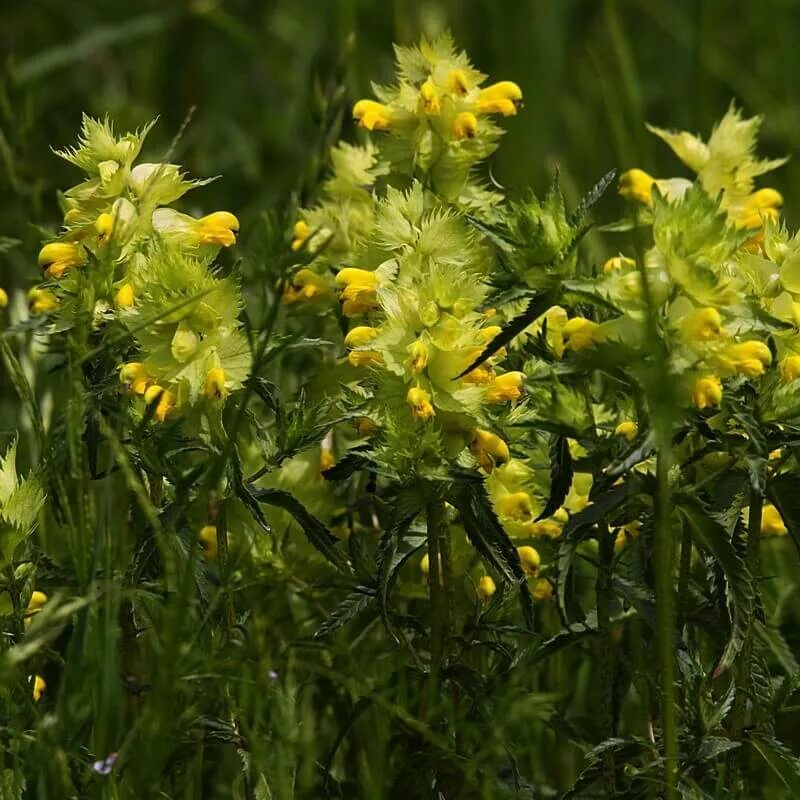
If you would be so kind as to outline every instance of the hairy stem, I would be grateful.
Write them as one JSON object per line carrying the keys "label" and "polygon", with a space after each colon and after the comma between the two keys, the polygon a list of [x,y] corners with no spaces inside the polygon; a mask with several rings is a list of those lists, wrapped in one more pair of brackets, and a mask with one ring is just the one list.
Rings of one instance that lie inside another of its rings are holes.
{"label": "hairy stem", "polygon": [[[601,733],[604,742],[614,736],[613,696],[614,690],[614,660],[613,643],[611,639],[610,612],[612,596],[612,574],[614,551],[614,537],[605,525],[600,527],[598,540],[599,546],[599,555],[596,579],[596,598],[598,637],[599,683],[601,694],[601,706],[600,711]],[[603,754],[603,781],[606,794],[610,797],[615,796],[615,762],[613,753],[609,750]]]}
{"label": "hairy stem", "polygon": [[432,708],[436,701],[449,626],[450,563],[447,526],[443,501],[438,500],[428,504],[426,510],[429,565],[429,590],[431,615],[430,636],[431,659],[428,709]]}
{"label": "hairy stem", "polygon": [[664,448],[657,455],[657,490],[653,550],[653,562],[655,578],[656,622],[657,651],[660,675],[660,687],[662,742],[665,764],[665,800],[674,800],[677,796],[678,741],[676,715],[674,630],[674,604],[673,566],[674,554],[670,509],[669,471],[671,460],[671,449]]}

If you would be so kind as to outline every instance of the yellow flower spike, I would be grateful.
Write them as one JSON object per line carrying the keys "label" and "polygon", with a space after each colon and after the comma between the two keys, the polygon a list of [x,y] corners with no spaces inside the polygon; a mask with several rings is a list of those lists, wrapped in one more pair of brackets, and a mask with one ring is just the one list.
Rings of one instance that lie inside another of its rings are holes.
{"label": "yellow flower spike", "polygon": [[47,686],[46,681],[39,675],[35,675],[33,679],[32,697],[35,703],[39,702],[45,693]]}
{"label": "yellow flower spike", "polygon": [[497,510],[500,516],[510,519],[514,521],[523,522],[531,521],[534,515],[531,497],[526,491],[520,491],[519,492],[509,493],[502,496],[496,502]]}
{"label": "yellow flower spike", "polygon": [[764,536],[779,536],[786,535],[788,532],[786,525],[777,508],[771,504],[765,504],[762,510],[761,527],[760,533]]}
{"label": "yellow flower spike", "polygon": [[133,307],[135,300],[134,287],[129,283],[124,283],[118,290],[115,296],[115,303],[118,308],[124,309]]}
{"label": "yellow flower spike", "polygon": [[464,71],[460,69],[453,69],[448,74],[445,85],[447,91],[462,97],[468,93],[469,87],[467,77]]}
{"label": "yellow flower spike", "polygon": [[143,364],[139,362],[128,362],[120,367],[120,382],[127,386],[134,394],[143,395],[152,381]]}
{"label": "yellow flower spike", "polygon": [[489,575],[484,575],[479,580],[476,589],[477,595],[481,603],[488,603],[496,592],[496,585],[493,579]]}
{"label": "yellow flower spike", "polygon": [[723,395],[723,389],[719,378],[713,375],[698,378],[695,382],[692,392],[692,402],[700,411],[710,408],[719,406]]}
{"label": "yellow flower spike", "polygon": [[488,387],[485,396],[486,403],[495,403],[507,401],[514,401],[522,397],[522,387],[525,376],[522,372],[515,371],[506,373],[495,378]]}
{"label": "yellow flower spike", "polygon": [[545,578],[539,578],[536,583],[532,592],[533,598],[535,602],[543,602],[553,600],[553,587],[549,580]]}
{"label": "yellow flower spike", "polygon": [[636,266],[636,262],[635,260],[625,256],[617,256],[608,259],[603,265],[602,270],[604,274],[610,274],[616,271],[622,271]]}
{"label": "yellow flower spike", "polygon": [[474,114],[465,111],[458,114],[453,122],[452,131],[454,138],[459,140],[468,139],[472,139],[476,136],[478,127],[478,121]]}
{"label": "yellow flower spike", "polygon": [[614,431],[615,435],[623,437],[629,441],[631,441],[635,439],[638,433],[638,426],[636,422],[632,421],[624,421],[617,425]]}
{"label": "yellow flower spike", "polygon": [[536,549],[531,546],[522,546],[517,548],[517,553],[523,570],[526,576],[535,576],[538,572],[541,561],[540,555]]}
{"label": "yellow flower spike", "polygon": [[481,90],[478,99],[478,108],[481,112],[489,114],[498,113],[507,116],[516,114],[518,109],[522,104],[522,91],[516,83],[509,81],[501,81]]}
{"label": "yellow flower spike", "polygon": [[418,421],[427,421],[435,416],[435,411],[430,401],[432,396],[426,391],[419,387],[412,387],[407,394],[407,402],[411,407],[412,417]]}
{"label": "yellow flower spike", "polygon": [[780,368],[782,377],[785,382],[790,382],[800,378],[800,356],[796,355],[790,355],[783,359]]}
{"label": "yellow flower spike", "polygon": [[599,326],[596,322],[580,317],[574,317],[566,322],[562,329],[562,334],[564,338],[564,349],[579,352],[595,345],[599,339]]}
{"label": "yellow flower spike", "polygon": [[310,236],[311,232],[311,227],[302,219],[296,222],[293,228],[293,238],[291,244],[291,249],[295,251],[299,250]]}
{"label": "yellow flower spike", "polygon": [[621,196],[629,200],[633,200],[648,206],[652,204],[652,190],[656,182],[654,178],[644,171],[640,169],[635,168],[622,173],[619,178],[618,191]]}
{"label": "yellow flower spike", "polygon": [[346,347],[351,348],[361,347],[367,344],[379,334],[376,328],[368,326],[356,326],[349,331],[346,336],[344,342]]}
{"label": "yellow flower spike", "polygon": [[684,337],[691,342],[705,342],[717,340],[726,335],[725,331],[722,326],[722,319],[717,308],[707,307],[695,311],[682,320],[681,327]]}
{"label": "yellow flower spike", "polygon": [[772,355],[767,345],[757,340],[751,340],[731,346],[725,354],[730,360],[735,371],[748,377],[758,377],[764,374],[766,368],[772,362]]}
{"label": "yellow flower spike", "polygon": [[80,244],[69,242],[52,242],[43,246],[38,255],[38,263],[47,276],[59,279],[71,268],[83,266],[87,260],[86,252]]}
{"label": "yellow flower spike", "polygon": [[217,211],[196,220],[196,231],[199,243],[210,245],[220,245],[224,247],[229,247],[235,244],[237,239],[236,235],[240,229],[240,225],[236,216],[226,211]]}
{"label": "yellow flower spike", "polygon": [[389,128],[391,121],[390,109],[387,106],[372,100],[366,99],[362,99],[355,104],[352,110],[353,118],[359,126],[371,131],[376,130],[385,130]]}
{"label": "yellow flower spike", "polygon": [[203,557],[206,561],[211,561],[216,559],[218,554],[217,527],[213,525],[205,525],[199,531],[197,539],[201,549]]}
{"label": "yellow flower spike", "polygon": [[382,364],[383,360],[381,355],[378,351],[362,350],[348,352],[347,360],[354,367],[361,367],[378,366]]}
{"label": "yellow flower spike", "polygon": [[174,408],[175,404],[175,400],[173,394],[168,390],[156,384],[150,386],[145,390],[144,395],[145,403],[149,406],[155,404],[154,416],[158,421],[163,423]]}
{"label": "yellow flower spike", "polygon": [[227,393],[225,386],[225,381],[226,377],[223,369],[219,367],[215,367],[208,371],[206,376],[205,389],[206,396],[212,400],[218,400],[223,398]]}
{"label": "yellow flower spike", "polygon": [[0,288],[0,309],[5,309],[8,305],[9,299],[7,293],[4,289]]}
{"label": "yellow flower spike", "polygon": [[100,243],[104,243],[109,240],[113,232],[115,221],[115,217],[111,214],[106,212],[100,214],[96,219],[94,225],[98,236],[98,240]]}
{"label": "yellow flower spike", "polygon": [[480,465],[487,473],[491,473],[494,467],[503,465],[510,460],[510,452],[507,444],[502,438],[491,432],[481,429],[476,429],[473,440],[470,445],[470,450]]}
{"label": "yellow flower spike", "polygon": [[429,358],[429,354],[428,349],[423,341],[417,340],[407,347],[407,351],[409,354],[409,367],[412,373],[418,373],[425,369],[428,364]]}
{"label": "yellow flower spike", "polygon": [[439,98],[439,93],[435,83],[430,76],[420,87],[420,106],[423,113],[430,115],[436,115],[440,113],[441,109]]}
{"label": "yellow flower spike", "polygon": [[319,469],[320,473],[324,472],[334,466],[336,462],[336,458],[334,452],[330,447],[322,446],[320,450],[319,465]]}
{"label": "yellow flower spike", "polygon": [[36,315],[50,313],[58,308],[59,302],[55,294],[51,291],[37,288],[32,288],[28,294],[29,307],[32,314]]}

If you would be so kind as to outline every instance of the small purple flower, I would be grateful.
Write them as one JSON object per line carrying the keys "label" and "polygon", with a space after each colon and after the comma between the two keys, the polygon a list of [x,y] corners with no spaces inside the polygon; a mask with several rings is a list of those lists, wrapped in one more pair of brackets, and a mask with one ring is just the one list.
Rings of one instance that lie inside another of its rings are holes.
{"label": "small purple flower", "polygon": [[118,757],[118,752],[113,752],[104,759],[95,761],[92,766],[94,772],[100,775],[109,775]]}

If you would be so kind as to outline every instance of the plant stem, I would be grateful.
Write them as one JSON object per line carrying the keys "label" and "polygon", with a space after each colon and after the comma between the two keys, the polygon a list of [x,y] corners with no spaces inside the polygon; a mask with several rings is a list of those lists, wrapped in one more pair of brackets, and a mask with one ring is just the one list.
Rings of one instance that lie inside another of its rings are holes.
{"label": "plant stem", "polygon": [[659,451],[657,459],[657,490],[653,550],[653,564],[655,575],[656,622],[657,650],[660,676],[661,720],[663,750],[665,766],[665,800],[674,800],[677,796],[677,777],[678,745],[675,707],[676,703],[674,676],[674,624],[673,547],[670,505],[669,471],[671,462],[671,448],[665,447]]}
{"label": "plant stem", "polygon": [[678,607],[677,628],[678,632],[682,635],[683,628],[685,621],[688,604],[688,591],[689,577],[691,565],[692,545],[691,534],[687,527],[684,527],[681,541],[678,586]]}
{"label": "plant stem", "polygon": [[448,635],[449,619],[450,562],[444,501],[438,500],[427,504],[426,510],[429,565],[429,584],[431,619],[430,647],[431,659],[428,709],[432,708],[437,697],[446,641]]}
{"label": "plant stem", "polygon": [[[599,546],[599,557],[596,578],[596,600],[598,636],[599,684],[601,695],[601,704],[600,715],[602,740],[606,741],[614,736],[613,696],[614,692],[614,657],[610,623],[610,609],[612,597],[612,574],[614,551],[614,537],[604,524],[599,530],[598,542]],[[607,796],[611,797],[615,796],[615,764],[613,752],[609,750],[603,754],[603,782]]]}
{"label": "plant stem", "polygon": [[[737,661],[735,674],[736,690],[733,706],[731,712],[730,737],[735,741],[740,740],[744,729],[748,697],[750,689],[754,633],[751,615],[741,653]],[[746,557],[747,565],[756,588],[760,573],[760,541],[763,506],[763,494],[753,487],[750,493],[748,526],[746,546]],[[729,771],[729,785],[735,785],[739,774],[741,747],[731,751],[728,767]]]}

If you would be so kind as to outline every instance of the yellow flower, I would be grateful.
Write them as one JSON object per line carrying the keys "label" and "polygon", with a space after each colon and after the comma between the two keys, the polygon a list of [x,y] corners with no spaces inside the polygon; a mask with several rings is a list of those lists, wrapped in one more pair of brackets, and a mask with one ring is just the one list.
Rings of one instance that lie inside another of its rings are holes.
{"label": "yellow flower", "polygon": [[709,375],[697,379],[692,390],[692,400],[695,406],[700,410],[718,406],[722,400],[723,390],[719,378],[713,375]]}
{"label": "yellow flower", "polygon": [[752,340],[733,345],[728,348],[723,358],[737,373],[750,377],[757,377],[763,375],[766,367],[771,363],[772,357],[769,348],[762,342],[755,340]]}
{"label": "yellow flower", "polygon": [[553,597],[553,587],[549,580],[545,578],[539,578],[536,582],[532,594],[535,602],[550,601]]}
{"label": "yellow flower", "polygon": [[214,400],[223,398],[227,393],[225,386],[225,373],[223,369],[219,367],[215,367],[208,371],[206,378],[205,387],[206,396],[210,399]]}
{"label": "yellow flower", "polygon": [[527,533],[532,536],[541,536],[553,539],[558,538],[562,532],[562,525],[552,518],[529,523]]}
{"label": "yellow flower", "polygon": [[38,703],[40,701],[46,690],[47,684],[43,677],[39,675],[35,675],[33,681],[32,695],[34,702]]}
{"label": "yellow flower", "polygon": [[423,556],[420,562],[420,569],[424,577],[427,578],[429,574],[430,570],[430,561],[429,556],[426,552]]}
{"label": "yellow flower", "polygon": [[43,592],[36,590],[32,592],[27,608],[27,613],[25,619],[25,626],[29,626],[31,624],[33,616],[39,612],[48,600],[48,596]]}
{"label": "yellow flower", "polygon": [[609,259],[603,264],[602,270],[605,274],[609,274],[615,271],[620,271],[637,266],[636,265],[636,260],[623,256],[617,256]]}
{"label": "yellow flower", "polygon": [[753,193],[745,200],[741,209],[735,216],[734,221],[738,228],[760,228],[768,217],[773,223],[778,217],[778,210],[783,204],[783,197],[777,190],[770,188],[763,188]]}
{"label": "yellow flower", "polygon": [[356,326],[349,331],[346,336],[344,342],[346,347],[351,348],[361,347],[367,344],[379,334],[376,328],[368,326]]}
{"label": "yellow flower", "polygon": [[428,392],[419,387],[412,387],[407,394],[407,401],[411,408],[413,419],[420,421],[427,421],[435,416],[435,411],[430,402],[431,396]]}
{"label": "yellow flower", "polygon": [[496,505],[499,516],[518,522],[526,522],[531,520],[534,516],[532,503],[530,495],[524,491],[509,493],[502,496],[496,501]]}
{"label": "yellow flower", "polygon": [[309,269],[304,268],[297,271],[293,276],[290,284],[286,286],[282,299],[286,303],[292,303],[303,300],[311,300],[327,295],[329,291],[328,287],[324,280],[321,276]]}
{"label": "yellow flower", "polygon": [[486,385],[492,383],[495,377],[494,371],[490,368],[485,366],[481,366],[475,368],[462,378],[463,381],[469,384],[478,385]]}
{"label": "yellow flower", "polygon": [[311,227],[302,219],[296,222],[293,228],[293,239],[291,243],[291,248],[294,252],[300,249],[311,234]]}
{"label": "yellow flower", "polygon": [[240,227],[237,217],[228,211],[218,211],[205,216],[196,221],[196,233],[201,244],[218,245],[229,247],[236,243],[236,235]]}
{"label": "yellow flower", "polygon": [[790,382],[800,378],[800,356],[796,355],[792,355],[785,357],[781,364],[781,372],[784,382]]}
{"label": "yellow flower", "polygon": [[454,69],[450,71],[446,80],[446,90],[459,96],[463,96],[467,94],[469,90],[468,82],[465,72],[460,69]]}
{"label": "yellow flower", "polygon": [[522,104],[522,91],[516,83],[509,81],[501,81],[481,90],[478,99],[478,107],[481,112],[489,114],[499,113],[505,116],[514,115]]}
{"label": "yellow flower", "polygon": [[383,362],[380,352],[369,350],[358,350],[348,353],[347,360],[352,366],[357,367],[380,366]]}
{"label": "yellow flower", "polygon": [[485,396],[486,403],[494,403],[518,400],[522,395],[522,387],[525,375],[521,372],[516,371],[506,373],[495,378],[487,389]]}
{"label": "yellow flower", "polygon": [[569,514],[567,510],[563,507],[561,507],[553,514],[552,518],[556,521],[560,523],[566,523],[569,519]]}
{"label": "yellow flower", "polygon": [[436,115],[440,113],[441,109],[438,89],[430,76],[420,87],[420,105],[423,113],[431,115]]}
{"label": "yellow flower", "polygon": [[781,448],[777,448],[769,452],[768,457],[769,460],[778,460],[782,458],[783,452]]}
{"label": "yellow flower", "polygon": [[355,104],[353,108],[353,117],[359,126],[371,131],[374,130],[384,130],[389,128],[391,121],[390,111],[387,106],[372,100],[362,99]]}
{"label": "yellow flower", "polygon": [[115,304],[120,308],[131,308],[134,304],[135,300],[134,287],[129,283],[124,283],[118,290],[115,296]]}
{"label": "yellow flower", "polygon": [[648,205],[652,204],[652,191],[653,187],[656,182],[654,178],[647,173],[640,169],[635,168],[627,171],[621,174],[619,180],[619,194],[623,197],[630,200],[634,200],[643,204]]}
{"label": "yellow flower", "polygon": [[44,269],[46,276],[60,279],[66,271],[73,267],[83,266],[87,260],[86,252],[80,244],[69,242],[51,242],[42,247],[38,256],[38,265]]}
{"label": "yellow flower", "polygon": [[215,525],[205,525],[200,530],[198,534],[198,542],[201,548],[202,554],[206,561],[216,560],[218,552],[217,529]]}
{"label": "yellow flower", "polygon": [[143,364],[139,362],[129,362],[122,365],[120,369],[120,381],[128,387],[134,394],[143,395],[152,381]]}
{"label": "yellow flower", "polygon": [[786,535],[788,531],[783,519],[775,506],[771,504],[767,504],[763,506],[761,522],[761,534],[765,536],[772,535],[780,536],[781,535]]}
{"label": "yellow flower", "polygon": [[707,307],[695,311],[687,315],[681,322],[681,330],[685,339],[690,342],[706,342],[716,340],[727,334],[722,326],[722,319],[717,308]]}
{"label": "yellow flower", "polygon": [[629,441],[635,439],[638,433],[638,426],[636,422],[632,421],[622,421],[614,430],[615,435],[623,437]]}
{"label": "yellow flower", "polygon": [[144,395],[145,403],[149,406],[155,403],[154,417],[160,422],[164,422],[166,418],[174,408],[175,404],[175,399],[172,393],[168,390],[156,384],[150,386],[145,390]]}
{"label": "yellow flower", "polygon": [[28,294],[29,305],[31,312],[35,315],[48,313],[57,309],[59,304],[58,299],[54,293],[48,290],[32,288]]}
{"label": "yellow flower", "polygon": [[614,548],[617,553],[623,550],[628,544],[639,536],[641,524],[638,520],[621,527],[618,531],[614,543]]}
{"label": "yellow flower", "polygon": [[537,574],[541,561],[540,555],[536,549],[531,546],[523,546],[516,548],[521,565],[526,576],[533,576]]}
{"label": "yellow flower", "polygon": [[600,339],[599,324],[593,321],[580,317],[574,317],[566,322],[562,329],[562,334],[564,338],[564,349],[578,352],[593,346]]}
{"label": "yellow flower", "polygon": [[452,128],[453,136],[457,139],[470,139],[474,138],[477,132],[478,122],[474,114],[465,111],[458,114],[455,118]]}
{"label": "yellow flower", "polygon": [[495,466],[500,466],[510,460],[509,448],[504,440],[492,432],[476,428],[474,438],[470,445],[470,450],[480,465],[487,473],[491,473]]}
{"label": "yellow flower", "polygon": [[421,340],[416,340],[406,349],[409,354],[409,366],[412,373],[417,373],[423,370],[427,366],[429,358],[428,348]]}
{"label": "yellow flower", "polygon": [[0,288],[0,309],[5,309],[8,305],[9,300],[7,293],[4,289]]}
{"label": "yellow flower", "polygon": [[483,603],[487,603],[496,592],[496,587],[495,583],[491,577],[486,574],[479,579],[476,590],[479,600]]}
{"label": "yellow flower", "polygon": [[319,471],[323,472],[335,465],[336,461],[335,455],[332,449],[326,446],[322,446],[320,450],[319,465]]}
{"label": "yellow flower", "polygon": [[349,317],[366,313],[377,307],[377,290],[378,282],[377,277],[373,271],[354,268],[344,268],[337,273],[335,280],[336,284],[344,287],[341,296],[343,313]]}
{"label": "yellow flower", "polygon": [[98,237],[98,241],[102,243],[106,242],[111,236],[113,232],[115,220],[114,216],[111,214],[106,212],[100,214],[96,219],[94,224]]}

